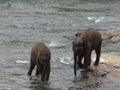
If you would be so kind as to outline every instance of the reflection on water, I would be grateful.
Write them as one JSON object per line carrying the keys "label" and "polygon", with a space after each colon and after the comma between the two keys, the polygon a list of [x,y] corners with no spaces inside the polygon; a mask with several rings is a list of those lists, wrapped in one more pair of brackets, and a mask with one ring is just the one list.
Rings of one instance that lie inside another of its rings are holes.
{"label": "reflection on water", "polygon": [[90,72],[86,71],[81,71],[81,78],[85,80],[89,79],[89,75],[87,74]]}
{"label": "reflection on water", "polygon": [[30,77],[30,84],[31,84],[29,88],[32,88],[34,90],[50,90],[49,84],[47,83],[45,83],[41,82],[40,78],[38,77]]}

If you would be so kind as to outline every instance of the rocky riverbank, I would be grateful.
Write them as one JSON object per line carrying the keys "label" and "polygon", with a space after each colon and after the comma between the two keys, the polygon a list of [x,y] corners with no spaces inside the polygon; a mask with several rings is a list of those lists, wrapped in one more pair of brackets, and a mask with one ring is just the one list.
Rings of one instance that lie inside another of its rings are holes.
{"label": "rocky riverbank", "polygon": [[[101,71],[105,71],[106,78],[103,79],[103,85],[98,89],[101,90],[118,90],[120,89],[119,85],[120,81],[120,51],[114,52],[116,51],[109,51],[111,52],[103,53],[102,51],[101,58],[99,69]],[[112,43],[116,44],[120,42],[120,29],[111,29],[113,30],[100,31],[103,41],[103,45],[105,42],[107,46],[108,43]]]}
{"label": "rocky riverbank", "polygon": [[120,29],[111,29],[113,30],[108,30],[100,31],[103,41],[108,41],[112,43],[120,42]]}

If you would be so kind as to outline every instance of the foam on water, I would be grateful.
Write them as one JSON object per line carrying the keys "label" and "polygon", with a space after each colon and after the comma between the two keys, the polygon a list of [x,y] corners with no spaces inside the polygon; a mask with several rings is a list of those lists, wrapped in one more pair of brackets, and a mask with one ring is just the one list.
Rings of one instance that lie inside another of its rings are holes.
{"label": "foam on water", "polygon": [[15,62],[17,63],[30,63],[27,61],[19,60],[17,61]]}
{"label": "foam on water", "polygon": [[73,62],[72,58],[70,57],[62,57],[61,59],[60,57],[60,62],[68,65],[68,64],[72,64]]}
{"label": "foam on water", "polygon": [[64,47],[65,45],[64,44],[60,44],[56,42],[51,42],[51,43],[47,45],[50,47]]}
{"label": "foam on water", "polygon": [[55,42],[51,42],[48,46],[52,47],[56,47],[57,45],[57,43]]}
{"label": "foam on water", "polygon": [[[105,59],[102,58],[101,57],[99,62],[101,63],[105,62]],[[97,58],[93,58],[92,61],[95,61],[96,59]]]}
{"label": "foam on water", "polygon": [[[73,61],[73,57],[69,57],[65,56],[67,57],[61,57],[60,60],[61,63],[69,65],[67,64],[73,64],[74,60]],[[106,59],[100,58],[100,63],[103,63],[105,60]],[[96,58],[94,58],[91,60],[95,62]]]}
{"label": "foam on water", "polygon": [[105,18],[103,17],[98,18],[92,17],[87,17],[88,20],[93,21],[96,23],[102,22],[101,21]]}

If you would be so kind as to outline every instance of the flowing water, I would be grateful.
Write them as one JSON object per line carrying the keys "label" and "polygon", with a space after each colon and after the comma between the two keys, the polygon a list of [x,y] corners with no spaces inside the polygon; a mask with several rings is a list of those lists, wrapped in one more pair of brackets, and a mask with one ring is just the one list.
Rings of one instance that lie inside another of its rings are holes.
{"label": "flowing water", "polygon": [[[78,76],[76,80],[73,74],[73,54],[71,49],[72,45],[71,43],[73,38],[75,34],[81,30],[91,27],[104,30],[105,29],[109,29],[116,28],[120,27],[120,0],[0,0],[0,90],[57,90],[83,90],[81,89],[87,90],[91,89],[92,90],[99,88],[102,82],[101,77],[94,77],[90,74],[92,79],[86,80],[82,79],[78,71]],[[31,78],[27,76],[27,72],[29,67],[29,63],[30,53],[32,46],[38,42],[44,42],[50,49],[52,54],[51,65],[51,71],[50,80],[48,84],[44,84],[38,79],[34,76],[34,71]],[[115,51],[113,50],[119,51],[120,42],[116,44],[109,44],[103,47],[101,51]]]}

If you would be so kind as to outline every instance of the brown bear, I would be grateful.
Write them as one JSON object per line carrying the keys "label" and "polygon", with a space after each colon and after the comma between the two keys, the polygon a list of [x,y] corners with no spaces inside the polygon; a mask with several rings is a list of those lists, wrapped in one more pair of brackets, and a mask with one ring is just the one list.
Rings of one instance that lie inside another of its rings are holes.
{"label": "brown bear", "polygon": [[[92,50],[95,50],[96,54],[96,60],[94,64],[94,65],[98,66],[101,53],[101,49],[102,39],[100,33],[96,30],[92,28],[90,28],[86,30],[81,33],[77,33],[76,36],[76,37],[72,43],[73,43],[73,48],[72,46],[74,57],[74,75],[76,75],[76,62],[77,64],[79,67],[80,68],[84,68],[82,69],[87,70],[90,65],[91,61],[91,56]],[[82,58],[84,58],[83,65],[82,62]]]}
{"label": "brown bear", "polygon": [[42,43],[39,43],[34,46],[33,47],[31,51],[30,63],[30,67],[28,73],[29,76],[31,76],[32,71],[34,68],[36,64],[36,71],[35,75],[38,76],[39,76],[40,73],[41,77],[41,81],[48,81],[49,80],[50,70],[50,65],[51,53],[49,49],[46,45]]}

